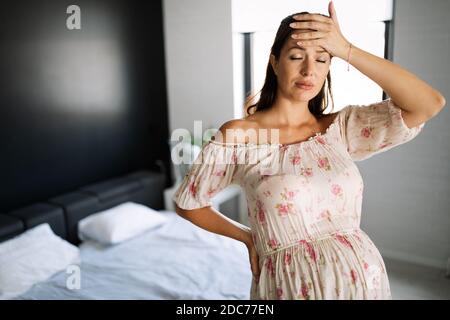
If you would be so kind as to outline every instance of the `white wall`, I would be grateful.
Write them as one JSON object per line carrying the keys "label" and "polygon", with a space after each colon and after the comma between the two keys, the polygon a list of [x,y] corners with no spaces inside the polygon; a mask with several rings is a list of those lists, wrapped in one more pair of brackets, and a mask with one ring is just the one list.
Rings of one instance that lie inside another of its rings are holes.
{"label": "white wall", "polygon": [[[270,30],[277,29],[282,19],[288,15],[297,12],[307,11],[315,13],[320,13],[328,15],[328,0],[279,0],[275,1],[271,0],[232,0],[233,20],[233,32],[248,32]],[[342,31],[351,28],[355,22],[362,21],[367,22],[374,21],[387,20],[391,18],[392,6],[392,0],[333,0],[338,14],[339,23],[342,27]]]}
{"label": "white wall", "polygon": [[225,121],[233,118],[233,69],[231,23],[231,0],[163,0],[164,34],[169,113],[169,129],[171,134],[175,128],[185,128],[193,132],[195,120],[202,121],[203,131],[208,127],[218,128]]}

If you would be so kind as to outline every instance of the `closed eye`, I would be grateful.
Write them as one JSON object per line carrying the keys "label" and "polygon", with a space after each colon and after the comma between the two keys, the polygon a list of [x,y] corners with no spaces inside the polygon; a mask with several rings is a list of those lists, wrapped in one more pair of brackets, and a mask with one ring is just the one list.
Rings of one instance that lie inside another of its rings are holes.
{"label": "closed eye", "polygon": [[[300,60],[304,58],[302,58],[289,58],[292,60]],[[322,63],[326,63],[326,61],[316,60],[317,61]]]}

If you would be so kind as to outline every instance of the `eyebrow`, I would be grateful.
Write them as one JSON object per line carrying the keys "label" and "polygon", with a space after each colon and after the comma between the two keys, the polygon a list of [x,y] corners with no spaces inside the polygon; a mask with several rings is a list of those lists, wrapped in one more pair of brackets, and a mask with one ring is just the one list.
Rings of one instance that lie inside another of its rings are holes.
{"label": "eyebrow", "polygon": [[[301,47],[297,46],[295,46],[290,48],[287,50],[295,49],[299,49],[305,51],[305,49]],[[326,52],[326,50],[318,50],[315,52],[319,53]]]}

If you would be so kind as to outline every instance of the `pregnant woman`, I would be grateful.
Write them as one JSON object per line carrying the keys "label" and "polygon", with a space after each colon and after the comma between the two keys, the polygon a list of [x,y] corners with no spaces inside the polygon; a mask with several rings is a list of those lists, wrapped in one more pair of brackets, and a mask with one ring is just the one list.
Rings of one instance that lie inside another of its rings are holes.
{"label": "pregnant woman", "polygon": [[[264,85],[258,102],[248,108],[256,110],[245,118],[226,121],[213,139],[207,142],[174,195],[177,213],[202,228],[243,242],[247,246],[253,275],[250,299],[392,299],[384,261],[377,248],[360,226],[363,192],[363,180],[355,163],[409,141],[420,133],[426,121],[438,114],[445,104],[445,99],[440,93],[411,73],[389,61],[366,52],[348,42],[341,33],[333,3],[328,6],[329,16],[318,14],[300,13],[288,16],[281,23],[272,47]],[[329,67],[333,57],[344,59],[380,86],[391,98],[365,106],[349,105],[335,113],[323,114],[327,105],[326,88],[331,92]],[[239,184],[246,193],[250,228],[232,220],[212,208],[210,199],[230,184]],[[266,138],[262,133],[271,134]]]}

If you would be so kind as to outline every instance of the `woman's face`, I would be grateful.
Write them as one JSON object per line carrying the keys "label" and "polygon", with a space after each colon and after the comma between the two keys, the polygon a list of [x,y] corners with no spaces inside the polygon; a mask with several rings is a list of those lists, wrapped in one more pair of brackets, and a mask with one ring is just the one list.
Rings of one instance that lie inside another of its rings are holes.
{"label": "woman's face", "polygon": [[[330,67],[331,59],[330,54],[320,47],[309,47],[303,48],[297,45],[298,40],[293,39],[289,36],[282,48],[278,62],[272,54],[270,58],[271,63],[277,77],[278,85],[278,89],[282,95],[291,100],[300,101],[308,101],[315,97],[320,91],[324,83]],[[300,82],[305,82],[312,83],[313,87],[309,88],[305,88],[300,85]],[[297,30],[297,32],[309,32],[310,30]]]}

